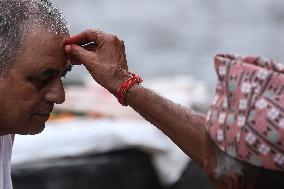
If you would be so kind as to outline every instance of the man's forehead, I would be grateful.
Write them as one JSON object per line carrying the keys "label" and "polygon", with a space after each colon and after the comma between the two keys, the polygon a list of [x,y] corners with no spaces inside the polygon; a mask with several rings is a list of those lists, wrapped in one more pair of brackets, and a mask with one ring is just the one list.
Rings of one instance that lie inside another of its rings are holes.
{"label": "man's forehead", "polygon": [[[29,47],[32,47],[32,49],[36,47],[45,49],[49,47],[49,50],[55,50],[55,52],[59,52],[64,51],[63,44],[64,46],[64,41],[70,37],[70,35],[69,34],[61,33],[50,32],[50,31],[45,29],[44,27],[38,26],[33,26],[26,32],[26,36],[23,37],[24,41],[23,42],[23,46],[24,44],[25,48],[29,49]],[[56,50],[60,50],[61,51],[56,51]]]}
{"label": "man's forehead", "polygon": [[23,43],[23,47],[22,49],[16,58],[16,64],[21,64],[20,66],[24,66],[32,71],[36,71],[38,72],[45,69],[49,68],[53,68],[55,70],[61,71],[67,68],[67,58],[65,54],[64,47],[63,45],[65,40],[69,37],[67,34],[57,34],[57,35],[37,29],[38,30],[31,30],[29,36],[25,37],[25,41]]}

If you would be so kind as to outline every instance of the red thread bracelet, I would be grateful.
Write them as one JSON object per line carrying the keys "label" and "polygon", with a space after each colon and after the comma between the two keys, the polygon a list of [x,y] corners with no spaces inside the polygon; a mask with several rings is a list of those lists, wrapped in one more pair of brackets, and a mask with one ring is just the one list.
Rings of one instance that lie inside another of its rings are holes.
{"label": "red thread bracelet", "polygon": [[129,89],[130,88],[135,84],[139,84],[143,82],[143,81],[138,75],[131,73],[131,74],[130,78],[123,82],[119,88],[117,92],[117,96],[119,103],[123,105],[123,106],[127,106],[126,101],[126,96],[127,92]]}

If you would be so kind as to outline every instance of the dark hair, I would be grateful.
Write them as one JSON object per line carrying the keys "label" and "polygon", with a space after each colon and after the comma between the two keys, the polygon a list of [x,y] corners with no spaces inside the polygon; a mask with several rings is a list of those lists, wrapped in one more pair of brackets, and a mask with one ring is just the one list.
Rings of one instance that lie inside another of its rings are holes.
{"label": "dark hair", "polygon": [[224,152],[222,151],[215,145],[215,151],[217,159],[217,166],[215,172],[217,177],[223,180],[226,180],[227,175],[228,177],[229,172],[235,174],[239,177],[238,181],[243,183],[238,183],[238,186],[243,186],[243,187],[247,184],[244,182],[249,182],[250,185],[255,189],[283,189],[284,187],[284,172],[282,171],[275,171],[266,169],[259,167],[254,166],[247,163],[239,160],[230,156]]}
{"label": "dark hair", "polygon": [[14,61],[14,59],[22,46],[23,46],[24,40],[30,29],[35,25],[42,26],[48,31],[55,33],[69,33],[66,22],[61,13],[49,0],[0,0],[0,78],[4,76]]}

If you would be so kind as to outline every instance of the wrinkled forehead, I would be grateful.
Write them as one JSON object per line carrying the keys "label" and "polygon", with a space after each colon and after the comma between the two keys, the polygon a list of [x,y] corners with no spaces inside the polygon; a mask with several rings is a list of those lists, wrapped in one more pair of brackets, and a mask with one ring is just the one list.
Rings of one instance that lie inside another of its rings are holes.
{"label": "wrinkled forehead", "polygon": [[66,68],[66,62],[67,60],[64,49],[64,41],[69,38],[69,34],[63,33],[56,33],[48,31],[42,26],[33,26],[27,30],[26,34],[23,38],[22,44],[23,44],[21,49],[17,55],[15,63],[21,64],[23,66],[32,67],[29,69],[35,69],[39,67],[45,67],[49,66],[59,70]]}
{"label": "wrinkled forehead", "polygon": [[39,26],[35,25],[37,26],[32,26],[25,32],[22,43],[23,45],[22,47],[23,51],[21,52],[28,52],[32,51],[33,52],[37,52],[40,56],[45,55],[64,54],[64,41],[70,37],[69,34],[63,33],[57,33],[46,30],[46,28],[42,26]]}

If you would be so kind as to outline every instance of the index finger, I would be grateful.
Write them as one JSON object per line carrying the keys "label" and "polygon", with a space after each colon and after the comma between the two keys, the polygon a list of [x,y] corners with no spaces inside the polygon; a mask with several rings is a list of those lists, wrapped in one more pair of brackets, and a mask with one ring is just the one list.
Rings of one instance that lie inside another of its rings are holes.
{"label": "index finger", "polygon": [[107,35],[103,32],[98,30],[89,29],[89,30],[84,31],[76,35],[72,36],[68,39],[66,40],[64,44],[65,46],[68,45],[72,44],[83,45],[87,43],[94,42],[97,44],[101,44],[100,43],[103,39],[103,37],[101,36]]}

